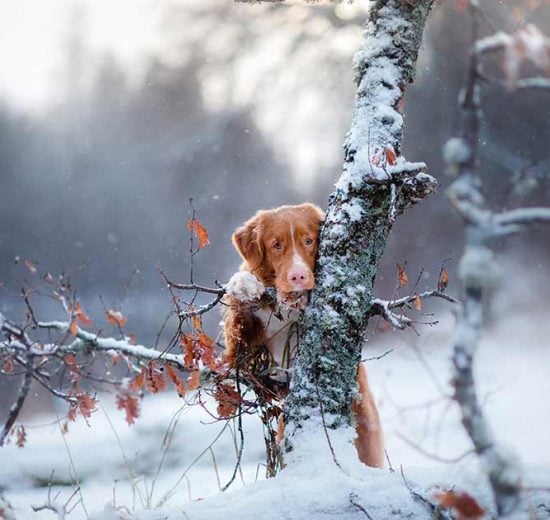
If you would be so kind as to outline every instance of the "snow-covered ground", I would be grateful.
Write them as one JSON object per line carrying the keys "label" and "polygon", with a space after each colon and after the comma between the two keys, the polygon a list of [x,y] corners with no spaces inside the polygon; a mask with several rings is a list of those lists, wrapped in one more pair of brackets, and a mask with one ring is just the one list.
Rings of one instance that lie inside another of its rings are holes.
{"label": "snow-covered ground", "polygon": [[[62,435],[55,417],[39,417],[34,420],[41,427],[29,428],[27,446],[21,450],[11,445],[0,450],[0,488],[15,508],[18,520],[53,517],[51,512],[34,513],[30,508],[47,500],[47,481],[54,481],[53,490],[61,492],[58,502],[65,500],[79,482],[82,501],[68,518],[124,518],[137,511],[137,518],[190,518],[194,520],[226,517],[258,518],[366,518],[365,513],[351,502],[357,502],[375,519],[390,517],[430,518],[426,505],[412,501],[399,469],[416,489],[431,498],[435,486],[466,491],[476,496],[484,506],[490,506],[488,491],[474,456],[463,456],[470,448],[460,425],[456,407],[448,399],[450,340],[453,317],[446,313],[438,327],[422,327],[420,337],[411,332],[380,334],[366,346],[364,357],[373,357],[394,349],[381,359],[367,361],[371,384],[378,399],[386,438],[388,456],[395,473],[352,465],[342,451],[342,461],[354,467],[342,473],[333,463],[321,464],[329,452],[322,435],[312,450],[310,471],[285,470],[274,487],[273,481],[254,483],[263,479],[262,459],[264,452],[261,424],[255,416],[245,418],[245,445],[242,469],[229,491],[219,494],[219,490],[231,477],[236,457],[234,426],[215,421],[199,406],[187,407],[173,395],[147,396],[138,424],[128,428],[121,413],[106,396],[87,426],[83,419],[71,425],[68,434]],[[498,440],[508,447],[524,470],[524,485],[550,488],[550,323],[545,312],[523,305],[520,313],[501,308],[496,311],[509,317],[488,331],[478,356],[477,375],[484,406]],[[526,491],[527,496],[541,501],[541,491]],[[538,518],[550,518],[549,512],[534,508]],[[339,441],[335,439],[336,456],[339,457]],[[550,504],[550,493],[544,501]]]}

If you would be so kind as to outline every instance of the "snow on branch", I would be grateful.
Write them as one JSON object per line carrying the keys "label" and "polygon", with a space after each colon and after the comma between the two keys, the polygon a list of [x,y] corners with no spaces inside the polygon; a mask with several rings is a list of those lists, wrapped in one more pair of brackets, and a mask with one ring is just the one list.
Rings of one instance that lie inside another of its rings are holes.
{"label": "snow on branch", "polygon": [[434,191],[437,183],[434,178],[425,173],[426,165],[422,162],[410,162],[402,156],[403,120],[404,97],[407,86],[412,81],[426,20],[432,6],[432,0],[405,2],[398,0],[379,0],[371,4],[363,44],[355,58],[357,93],[351,126],[344,145],[345,156],[342,174],[337,182],[321,229],[316,274],[316,283],[309,307],[299,325],[300,347],[294,369],[293,382],[287,402],[287,448],[291,449],[293,434],[303,427],[304,421],[321,422],[320,413],[332,420],[326,424],[331,429],[347,427],[351,420],[351,401],[356,392],[356,377],[364,331],[372,312],[374,280],[389,232],[396,218],[405,210]]}

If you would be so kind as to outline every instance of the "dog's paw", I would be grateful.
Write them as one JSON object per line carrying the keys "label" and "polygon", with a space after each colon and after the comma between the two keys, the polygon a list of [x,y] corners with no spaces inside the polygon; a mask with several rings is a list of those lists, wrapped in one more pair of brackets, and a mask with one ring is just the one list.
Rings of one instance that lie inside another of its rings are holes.
{"label": "dog's paw", "polygon": [[259,300],[265,291],[265,287],[252,273],[245,271],[241,271],[234,274],[230,279],[225,286],[226,294],[231,297],[243,302],[249,302]]}

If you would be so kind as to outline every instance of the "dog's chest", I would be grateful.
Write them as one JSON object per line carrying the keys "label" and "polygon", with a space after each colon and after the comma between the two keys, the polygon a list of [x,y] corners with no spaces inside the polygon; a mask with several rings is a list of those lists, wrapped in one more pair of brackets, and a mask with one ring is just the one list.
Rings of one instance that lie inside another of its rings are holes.
{"label": "dog's chest", "polygon": [[262,308],[255,311],[255,314],[263,323],[267,346],[271,354],[276,365],[285,368],[290,368],[296,355],[297,339],[296,323],[299,317],[299,311],[294,309],[287,309],[283,310],[267,308]]}

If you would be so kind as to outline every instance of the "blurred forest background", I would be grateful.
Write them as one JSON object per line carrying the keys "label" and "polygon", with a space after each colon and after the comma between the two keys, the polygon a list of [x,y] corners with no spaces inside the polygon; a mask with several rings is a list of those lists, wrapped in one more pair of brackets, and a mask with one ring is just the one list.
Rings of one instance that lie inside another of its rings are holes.
{"label": "blurred forest background", "polygon": [[[208,285],[226,281],[240,263],[229,239],[233,230],[258,209],[308,200],[324,206],[342,167],[341,145],[349,124],[355,91],[351,59],[361,40],[366,2],[310,5],[300,1],[256,5],[217,0],[40,0],[1,0],[0,13],[0,312],[16,320],[25,316],[19,289],[35,281],[24,260],[32,261],[40,273],[68,272],[80,299],[91,317],[102,317],[100,294],[110,307],[120,306],[129,319],[129,329],[143,343],[153,341],[170,307],[170,295],[158,273],[160,265],[173,280],[186,281],[189,273],[188,230],[191,197],[199,219],[209,230],[211,244],[196,259],[195,280]],[[434,288],[442,263],[451,273],[450,292],[456,292],[453,275],[462,248],[461,225],[446,201],[441,146],[455,129],[456,99],[463,79],[470,33],[469,17],[454,0],[447,0],[432,12],[414,86],[407,92],[405,154],[409,160],[423,161],[442,184],[440,191],[397,221],[379,280],[381,297],[390,296],[395,284],[395,262],[406,262],[411,279],[423,268],[421,287]],[[488,87],[483,95],[485,113],[481,151],[484,190],[492,206],[548,204],[550,160],[550,97],[548,91],[514,92]],[[529,303],[538,304],[548,288],[550,234],[542,229],[524,235],[505,245],[513,260],[505,274],[516,304],[523,290]],[[521,23],[533,23],[550,35],[550,7],[547,2],[501,2],[486,0],[482,6],[494,27],[512,31]],[[58,317],[61,309],[46,299],[34,303],[44,319]],[[534,276],[529,285],[514,273],[524,269]],[[500,63],[495,58],[491,72],[499,74]]]}

